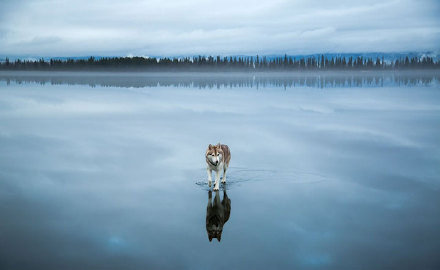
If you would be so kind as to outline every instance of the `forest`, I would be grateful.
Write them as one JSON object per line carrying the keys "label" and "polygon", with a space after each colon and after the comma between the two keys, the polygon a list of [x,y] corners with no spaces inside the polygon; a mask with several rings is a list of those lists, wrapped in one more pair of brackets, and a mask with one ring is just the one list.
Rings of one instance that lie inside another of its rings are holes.
{"label": "forest", "polygon": [[0,63],[0,70],[122,70],[137,70],[164,71],[162,70],[201,71],[205,70],[212,71],[226,71],[230,70],[251,71],[266,71],[295,70],[299,71],[312,70],[390,70],[413,69],[436,69],[440,68],[440,62],[431,57],[406,57],[387,61],[383,58],[355,57],[333,56],[319,55],[321,56],[297,57],[288,56],[272,57],[261,56],[234,56],[224,57],[216,56],[176,57],[172,58],[164,57],[160,58],[152,57],[148,58],[144,57],[90,57],[87,59],[54,59],[46,60],[42,58],[38,60],[18,60],[11,61],[7,58]]}

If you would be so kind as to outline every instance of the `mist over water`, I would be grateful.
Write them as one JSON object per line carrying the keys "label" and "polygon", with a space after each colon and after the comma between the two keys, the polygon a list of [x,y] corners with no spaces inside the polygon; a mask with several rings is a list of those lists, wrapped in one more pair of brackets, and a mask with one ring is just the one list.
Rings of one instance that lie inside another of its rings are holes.
{"label": "mist over water", "polygon": [[[240,268],[253,269],[437,269],[440,265],[437,254],[440,249],[440,140],[440,89],[438,72],[408,73],[230,74],[157,74],[1,72],[0,77],[0,254],[0,269],[236,269]],[[229,145],[232,154],[227,183],[218,194],[222,200],[225,189],[230,200],[230,217],[223,227],[221,241],[209,241],[206,229],[207,206],[209,198],[204,154],[207,146],[219,142]]]}
{"label": "mist over water", "polygon": [[20,84],[25,83],[33,83],[57,85],[61,84],[113,87],[132,87],[136,88],[165,86],[203,88],[248,87],[254,88],[269,87],[282,87],[286,88],[299,87],[325,88],[344,87],[391,87],[436,86],[440,84],[440,72],[436,70],[413,70],[393,71],[387,70],[383,71],[362,71],[358,72],[348,71],[323,71],[283,72],[160,72],[65,72],[11,71],[0,71],[0,80],[9,84],[13,82]]}

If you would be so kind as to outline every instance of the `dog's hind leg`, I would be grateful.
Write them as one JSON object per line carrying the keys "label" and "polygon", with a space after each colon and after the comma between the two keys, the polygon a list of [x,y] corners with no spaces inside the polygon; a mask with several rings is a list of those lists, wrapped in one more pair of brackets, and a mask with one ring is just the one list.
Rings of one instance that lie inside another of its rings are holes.
{"label": "dog's hind leg", "polygon": [[226,165],[223,169],[223,175],[221,183],[222,181],[222,183],[226,183],[226,172],[227,170]]}

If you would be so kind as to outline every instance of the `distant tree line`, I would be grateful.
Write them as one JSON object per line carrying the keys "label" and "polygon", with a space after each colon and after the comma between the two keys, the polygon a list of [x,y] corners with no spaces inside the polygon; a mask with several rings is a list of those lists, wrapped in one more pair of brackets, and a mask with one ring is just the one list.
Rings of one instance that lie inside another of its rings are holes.
{"label": "distant tree line", "polygon": [[119,57],[107,57],[99,58],[91,57],[87,59],[68,59],[64,60],[56,59],[51,59],[47,61],[42,58],[36,61],[28,60],[20,60],[10,61],[7,57],[0,65],[0,70],[181,70],[185,71],[190,70],[241,70],[245,71],[296,70],[300,71],[305,70],[369,70],[404,69],[436,69],[440,68],[440,62],[431,57],[408,57],[385,61],[383,57],[375,59],[361,56],[357,57],[334,56],[328,57],[324,55],[304,57],[293,57],[285,55],[280,57],[261,57],[257,55],[256,57],[242,56],[217,57],[209,56],[205,56],[174,58]]}

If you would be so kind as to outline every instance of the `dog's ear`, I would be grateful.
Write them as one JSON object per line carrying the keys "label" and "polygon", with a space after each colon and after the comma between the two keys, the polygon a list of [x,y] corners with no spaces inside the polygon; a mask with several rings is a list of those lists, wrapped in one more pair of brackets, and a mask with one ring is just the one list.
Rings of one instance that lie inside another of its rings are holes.
{"label": "dog's ear", "polygon": [[212,147],[211,143],[210,145],[209,143],[208,149],[211,149]]}
{"label": "dog's ear", "polygon": [[218,142],[217,147],[220,148],[220,144],[221,146],[220,142]]}

